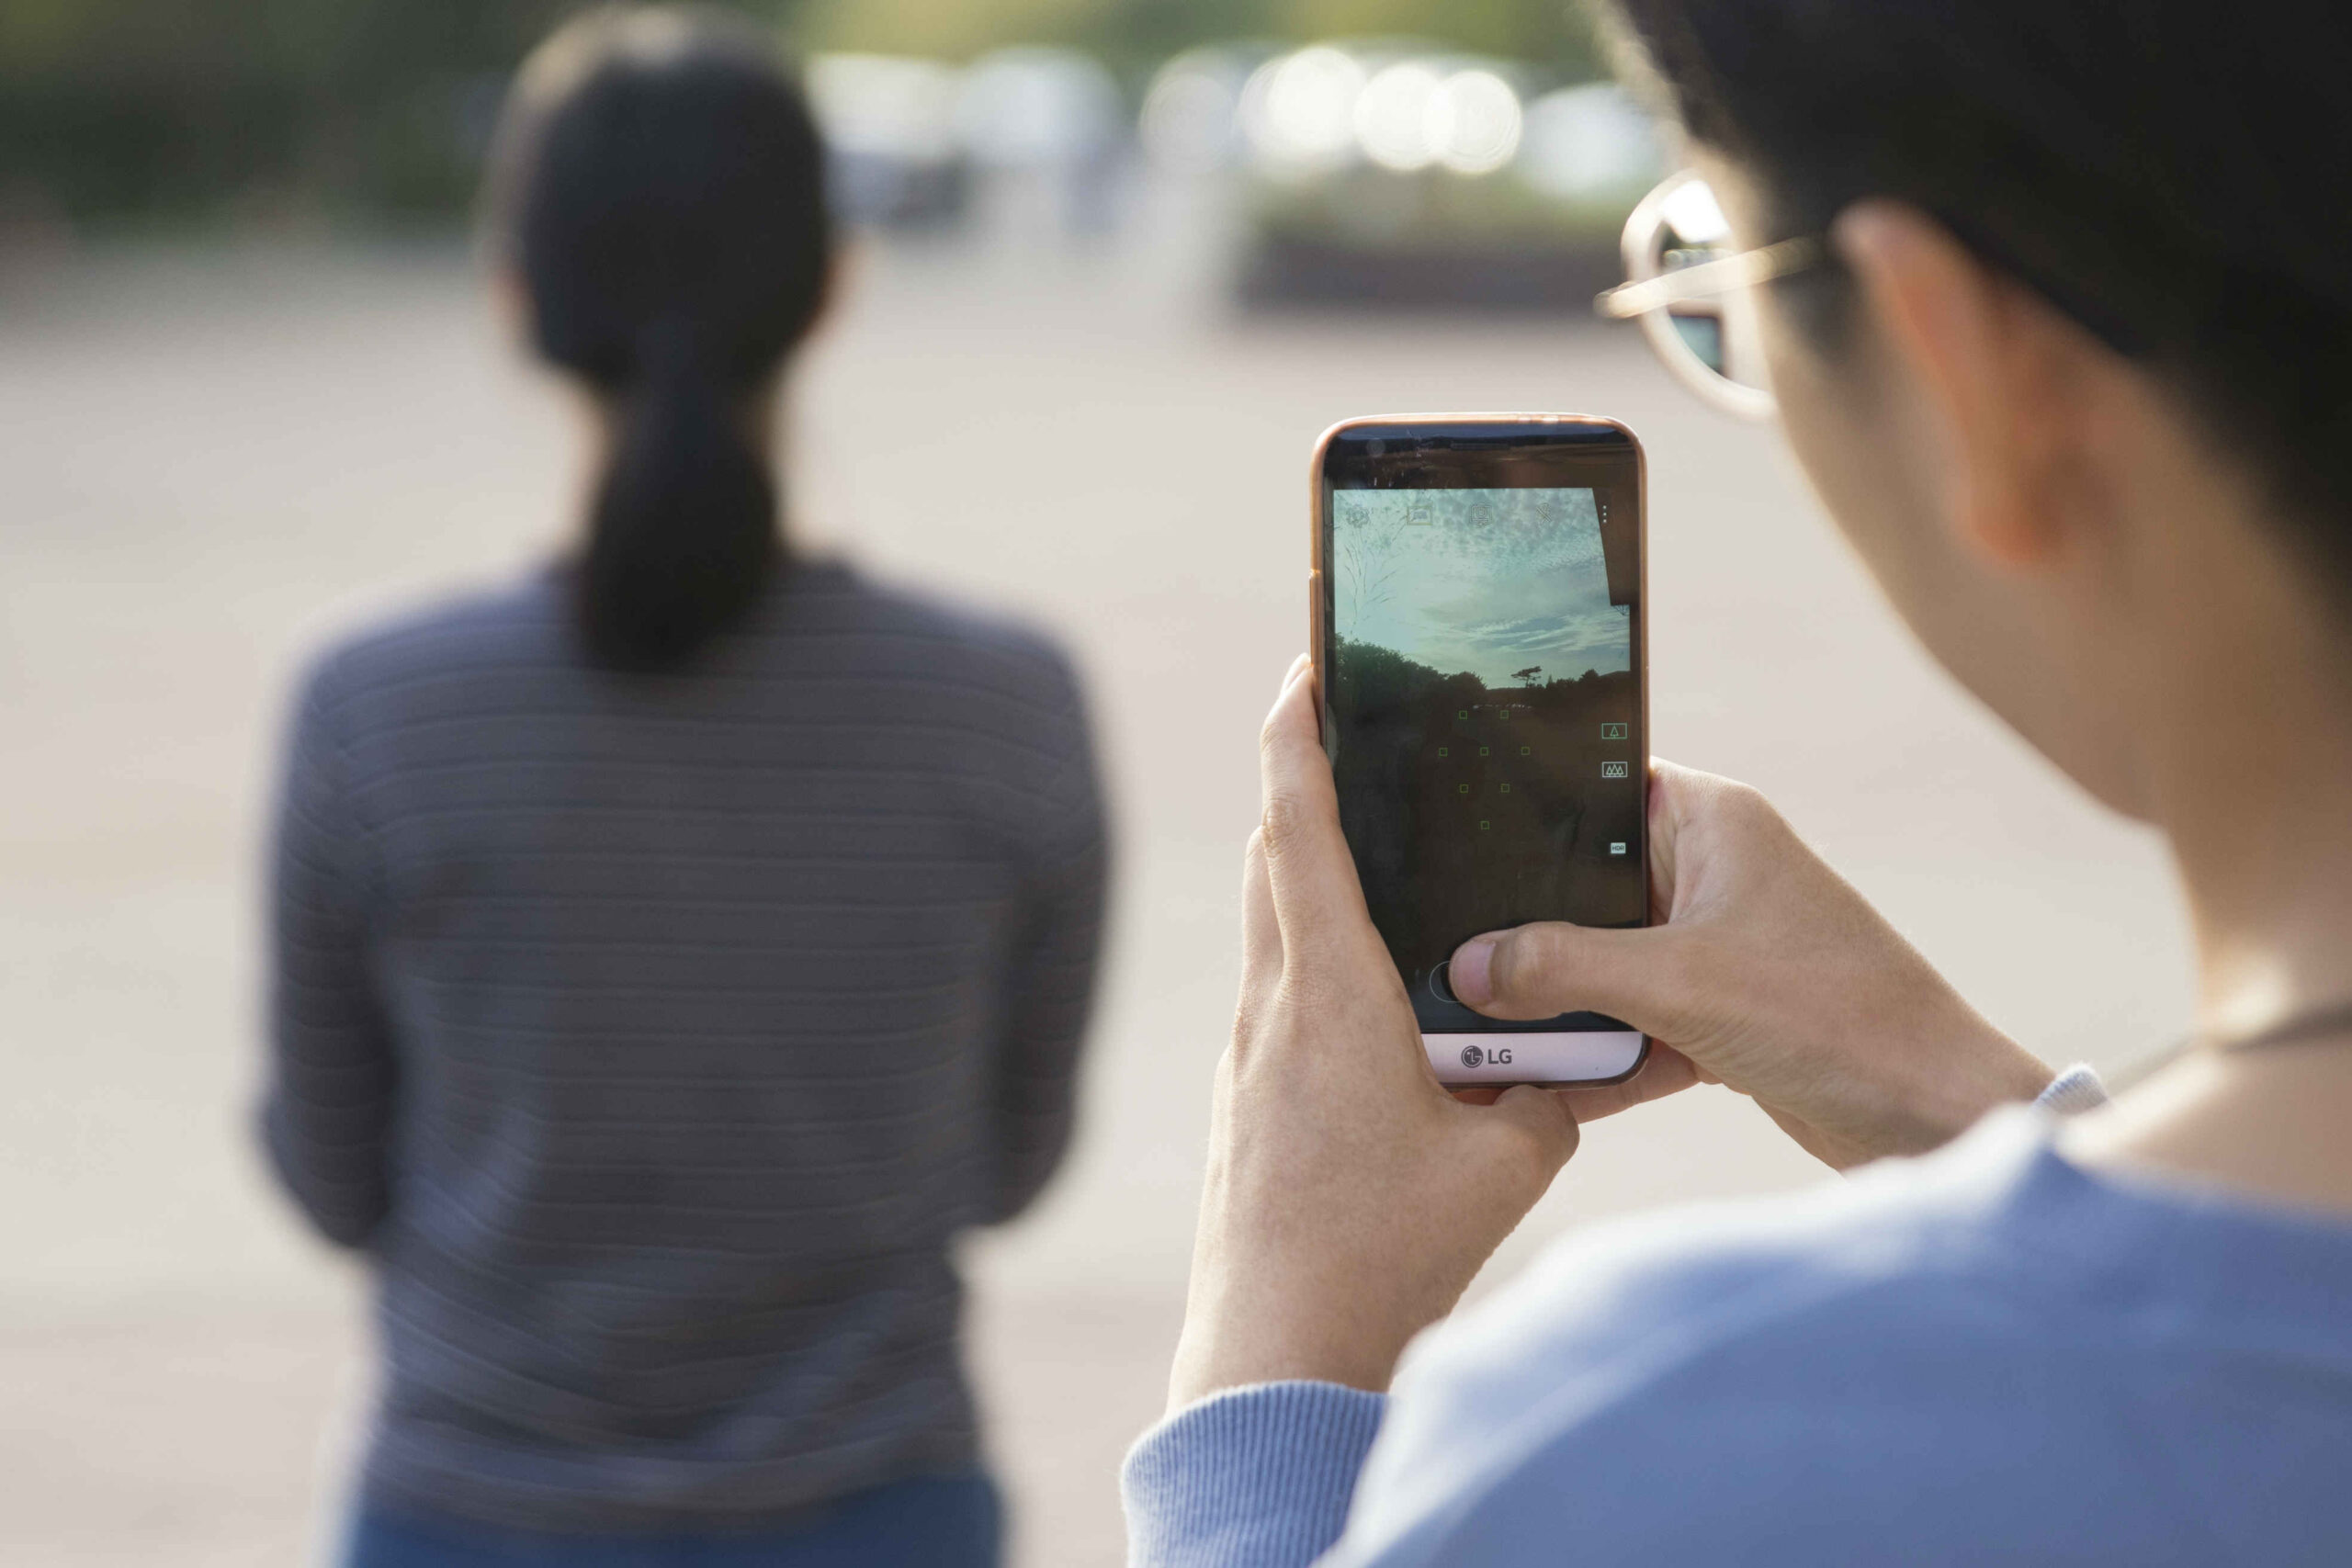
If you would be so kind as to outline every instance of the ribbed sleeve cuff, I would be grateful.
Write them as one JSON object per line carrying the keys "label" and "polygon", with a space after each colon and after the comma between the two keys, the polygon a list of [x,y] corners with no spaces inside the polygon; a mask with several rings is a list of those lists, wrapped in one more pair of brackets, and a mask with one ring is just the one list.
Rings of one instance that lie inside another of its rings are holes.
{"label": "ribbed sleeve cuff", "polygon": [[2064,1115],[2073,1115],[2107,1104],[2109,1097],[2098,1074],[2088,1063],[2076,1063],[2064,1070],[2036,1098],[2035,1106]]}
{"label": "ribbed sleeve cuff", "polygon": [[1121,1478],[1129,1540],[1129,1568],[1293,1568],[1311,1562],[1339,1539],[1358,1474],[1381,1423],[1386,1396],[1327,1382],[1298,1381],[1262,1384],[1223,1393],[1186,1407],[1147,1433],[1128,1453]]}

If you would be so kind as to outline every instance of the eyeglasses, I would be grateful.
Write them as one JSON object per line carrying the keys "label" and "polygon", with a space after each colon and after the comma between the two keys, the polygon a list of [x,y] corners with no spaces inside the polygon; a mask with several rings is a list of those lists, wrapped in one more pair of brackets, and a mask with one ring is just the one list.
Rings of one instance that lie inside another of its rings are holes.
{"label": "eyeglasses", "polygon": [[1701,175],[1687,171],[1672,175],[1649,193],[1628,217],[1622,240],[1628,281],[1598,296],[1595,310],[1607,318],[1637,321],[1668,369],[1705,401],[1739,418],[1770,419],[1777,408],[1765,371],[1754,291],[1756,286],[1815,265],[1823,257],[1820,242],[1801,236],[1745,252],[1730,250],[1730,228],[1715,195]]}

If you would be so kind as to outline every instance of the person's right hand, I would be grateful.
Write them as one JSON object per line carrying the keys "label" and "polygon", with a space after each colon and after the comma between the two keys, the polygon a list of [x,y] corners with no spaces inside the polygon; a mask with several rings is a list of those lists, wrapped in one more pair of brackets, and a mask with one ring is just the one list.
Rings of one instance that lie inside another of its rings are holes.
{"label": "person's right hand", "polygon": [[1634,931],[1540,923],[1474,938],[1456,951],[1448,976],[1460,1000],[1497,1019],[1535,1019],[1587,1009],[1621,1019],[1654,1038],[1651,1059],[1629,1083],[1569,1096],[1583,1121],[1698,1080],[1717,1081],[1752,1098],[1808,1151],[1840,1169],[1883,1156],[1921,1152],[1946,1142],[1999,1102],[2030,1100],[2052,1081],[2052,1070],[1986,1021],[1850,886],[1808,849],[1760,794],[1726,779],[1656,762],[1648,799],[1654,925]]}

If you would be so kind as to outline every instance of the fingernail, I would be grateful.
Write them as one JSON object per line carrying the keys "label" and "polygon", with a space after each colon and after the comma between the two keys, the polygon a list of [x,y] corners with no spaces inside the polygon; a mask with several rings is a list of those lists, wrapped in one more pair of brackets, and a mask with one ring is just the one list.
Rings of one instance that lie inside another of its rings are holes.
{"label": "fingernail", "polygon": [[1492,955],[1498,938],[1486,936],[1473,939],[1456,951],[1447,973],[1448,983],[1455,997],[1464,1005],[1479,1007],[1492,1000],[1490,971]]}

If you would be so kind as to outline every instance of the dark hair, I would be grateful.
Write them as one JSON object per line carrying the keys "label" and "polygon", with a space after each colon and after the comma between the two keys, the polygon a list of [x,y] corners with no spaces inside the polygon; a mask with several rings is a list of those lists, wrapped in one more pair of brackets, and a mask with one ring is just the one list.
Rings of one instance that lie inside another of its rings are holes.
{"label": "dark hair", "polygon": [[[2352,572],[2352,220],[2338,189],[2352,159],[2352,118],[2343,111],[2341,77],[2352,52],[2352,12],[2339,6],[2258,4],[2232,10],[2127,0],[1614,0],[1617,11],[1696,141],[1720,150],[1752,173],[1782,233],[1820,233],[1847,204],[1873,195],[1905,200],[1939,218],[1969,246],[2167,380],[2213,434],[2246,448],[2249,470],[2340,574]],[[1816,337],[1833,342],[1844,325],[1849,281],[1835,268],[1781,287]]]}
{"label": "dark hair", "polygon": [[588,541],[572,575],[579,629],[592,661],[611,669],[673,669],[748,613],[786,566],[775,480],[751,436],[749,400],[804,334],[819,309],[830,254],[820,137],[803,96],[769,39],[744,22],[716,13],[662,7],[599,10],[558,30],[524,66],[501,132],[489,191],[492,240],[523,285],[537,350],[603,393],[615,415],[609,460],[594,489]]}

